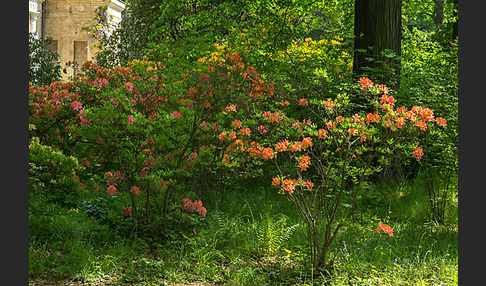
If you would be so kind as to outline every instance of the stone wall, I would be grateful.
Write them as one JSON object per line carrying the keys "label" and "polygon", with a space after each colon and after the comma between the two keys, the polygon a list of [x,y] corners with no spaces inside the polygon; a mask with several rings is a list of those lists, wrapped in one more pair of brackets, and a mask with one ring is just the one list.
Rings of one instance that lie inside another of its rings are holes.
{"label": "stone wall", "polygon": [[[92,27],[95,23],[95,17],[100,6],[109,7],[109,13],[112,14],[115,22],[121,21],[121,12],[124,8],[124,4],[115,0],[45,0],[46,4],[45,19],[45,36],[53,38],[53,44],[50,49],[57,51],[61,65],[64,69],[66,62],[71,62],[76,61],[80,66],[87,60],[92,60],[98,51],[97,47],[98,43],[94,39],[90,38],[87,31],[82,28]],[[75,75],[76,71],[72,69],[68,69],[68,74],[63,74],[63,80],[66,80]]]}

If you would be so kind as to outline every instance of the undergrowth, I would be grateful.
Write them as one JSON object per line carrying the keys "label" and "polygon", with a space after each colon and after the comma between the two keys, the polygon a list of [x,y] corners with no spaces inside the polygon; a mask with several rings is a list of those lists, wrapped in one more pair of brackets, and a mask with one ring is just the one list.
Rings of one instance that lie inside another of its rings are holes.
{"label": "undergrowth", "polygon": [[[443,225],[432,222],[429,216],[428,193],[419,178],[408,183],[385,181],[370,185],[359,198],[357,213],[339,234],[331,248],[332,269],[327,272],[314,272],[308,261],[305,226],[285,198],[259,185],[248,183],[238,190],[227,194],[227,202],[241,202],[225,204],[221,211],[209,210],[206,218],[200,226],[182,234],[176,239],[149,243],[136,235],[123,235],[79,210],[71,210],[65,214],[46,219],[30,217],[29,269],[31,285],[168,285],[197,282],[201,285],[457,285],[458,278],[457,219],[457,200],[452,196],[448,209],[447,223]],[[389,225],[395,230],[392,236],[377,233],[376,228],[381,221]]]}

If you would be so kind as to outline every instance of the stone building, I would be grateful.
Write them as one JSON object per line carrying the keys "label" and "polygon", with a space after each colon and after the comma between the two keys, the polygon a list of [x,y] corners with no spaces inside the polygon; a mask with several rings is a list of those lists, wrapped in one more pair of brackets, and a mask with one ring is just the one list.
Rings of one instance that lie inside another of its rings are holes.
{"label": "stone building", "polygon": [[[100,11],[100,7],[107,7],[107,11],[110,16],[110,24],[115,28],[121,20],[122,12],[125,7],[125,1],[119,0],[29,0],[29,32],[36,34],[38,38],[44,39],[48,37],[52,38],[53,42],[48,48],[59,53],[59,61],[63,69],[67,62],[75,62],[81,66],[85,61],[92,60],[98,51],[96,38],[89,35],[87,29],[97,24],[96,17]],[[67,74],[63,74],[63,80],[66,80],[75,75],[77,71],[69,67]]]}

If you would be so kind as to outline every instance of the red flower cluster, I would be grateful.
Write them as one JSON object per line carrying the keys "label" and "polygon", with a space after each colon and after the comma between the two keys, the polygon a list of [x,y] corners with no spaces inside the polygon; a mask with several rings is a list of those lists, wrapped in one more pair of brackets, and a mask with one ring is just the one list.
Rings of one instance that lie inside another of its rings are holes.
{"label": "red flower cluster", "polygon": [[131,216],[132,212],[132,208],[130,207],[125,207],[122,212],[122,215],[125,217]]}
{"label": "red flower cluster", "polygon": [[200,200],[196,200],[193,202],[188,198],[184,198],[182,201],[182,209],[183,209],[189,212],[193,212],[195,211],[197,212],[204,217],[206,216],[207,212],[206,208],[202,206],[202,202]]}

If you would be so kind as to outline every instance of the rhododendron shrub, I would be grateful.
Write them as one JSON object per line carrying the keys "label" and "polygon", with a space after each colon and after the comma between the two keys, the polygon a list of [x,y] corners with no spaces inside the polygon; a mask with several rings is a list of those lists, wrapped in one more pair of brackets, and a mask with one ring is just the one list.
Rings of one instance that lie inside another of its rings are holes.
{"label": "rhododendron shrub", "polygon": [[246,67],[238,53],[219,58],[201,59],[192,70],[185,72],[183,80],[173,80],[163,64],[151,62],[146,59],[133,61],[126,66],[107,69],[90,62],[84,64],[84,75],[70,84],[71,92],[57,92],[63,95],[60,100],[55,94],[57,90],[44,91],[45,88],[31,87],[31,104],[32,120],[46,126],[46,130],[64,125],[64,132],[53,144],[64,148],[59,142],[69,141],[73,153],[81,159],[89,170],[85,174],[91,174],[92,187],[102,191],[106,196],[123,200],[125,206],[130,204],[130,216],[149,222],[153,213],[167,213],[177,205],[175,197],[187,197],[189,193],[198,193],[199,180],[205,178],[204,173],[218,174],[223,170],[231,170],[238,167],[237,158],[228,158],[234,154],[235,144],[229,141],[238,136],[250,137],[257,127],[250,125],[242,126],[240,131],[226,134],[222,131],[240,120],[249,119],[257,105],[264,104],[267,97],[273,93],[273,86],[265,83],[251,66]]}
{"label": "rhododendron shrub", "polygon": [[29,82],[29,123],[36,127],[29,132],[30,138],[37,137],[43,145],[56,146],[67,154],[71,155],[74,151],[73,147],[77,139],[71,131],[71,126],[75,119],[76,115],[81,107],[77,102],[78,96],[75,91],[73,82],[63,83],[57,81],[47,85],[35,85]]}
{"label": "rhododendron shrub", "polygon": [[410,109],[402,106],[398,107],[395,99],[390,94],[385,85],[376,85],[368,78],[361,78],[356,90],[358,95],[371,100],[372,112],[365,112],[348,115],[350,96],[341,93],[334,99],[294,98],[277,95],[277,101],[283,106],[293,105],[305,110],[306,118],[292,119],[283,112],[261,112],[261,119],[270,131],[264,141],[248,144],[254,148],[240,148],[251,157],[272,161],[279,174],[268,181],[294,203],[307,225],[310,255],[313,266],[326,268],[329,247],[348,218],[354,213],[359,192],[366,188],[368,177],[381,171],[381,165],[387,165],[390,155],[400,152],[404,159],[421,160],[425,152],[415,134],[446,126],[446,120],[441,117],[436,117],[432,110],[419,106],[414,106]]}

